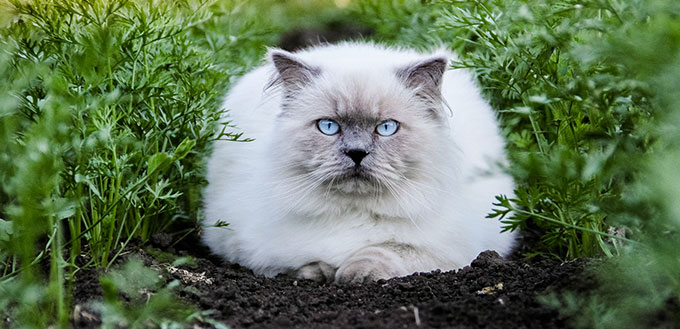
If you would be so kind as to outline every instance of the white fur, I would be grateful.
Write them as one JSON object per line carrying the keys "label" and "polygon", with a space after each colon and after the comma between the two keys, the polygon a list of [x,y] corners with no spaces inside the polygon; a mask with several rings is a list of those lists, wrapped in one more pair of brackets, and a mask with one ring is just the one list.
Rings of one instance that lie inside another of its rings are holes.
{"label": "white fur", "polygon": [[[449,70],[444,74],[442,92],[453,114],[446,113],[449,127],[430,132],[440,140],[430,145],[422,145],[423,151],[434,155],[427,168],[436,178],[413,186],[406,197],[399,199],[341,196],[321,188],[315,190],[291,192],[277,168],[286,162],[285,156],[296,146],[282,143],[284,129],[276,118],[281,110],[281,89],[263,90],[275,72],[272,63],[267,63],[242,77],[229,93],[222,107],[229,109],[228,118],[255,141],[246,143],[218,141],[208,162],[207,177],[209,184],[205,191],[205,225],[214,225],[219,219],[231,224],[226,228],[205,228],[203,239],[214,253],[269,277],[317,261],[323,261],[336,268],[353,253],[362,248],[386,242],[403,243],[419,248],[426,256],[402,265],[404,274],[437,269],[450,270],[467,265],[482,251],[492,249],[506,256],[515,242],[513,233],[500,233],[500,222],[484,218],[491,210],[495,195],[502,194],[512,196],[514,186],[511,177],[497,169],[495,164],[505,161],[504,148],[494,113],[482,97],[470,74],[463,70]],[[296,53],[295,57],[321,69],[327,82],[351,80],[358,89],[377,93],[395,83],[394,70],[400,67],[433,56],[408,50],[386,48],[371,44],[346,43],[332,46],[322,46]]]}

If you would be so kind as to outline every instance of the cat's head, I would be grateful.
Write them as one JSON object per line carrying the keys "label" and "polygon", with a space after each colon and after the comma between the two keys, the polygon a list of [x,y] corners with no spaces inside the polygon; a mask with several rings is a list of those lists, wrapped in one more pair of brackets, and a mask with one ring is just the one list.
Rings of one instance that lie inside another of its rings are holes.
{"label": "cat's head", "polygon": [[270,87],[280,88],[283,98],[281,111],[277,119],[277,139],[272,154],[274,162],[299,186],[315,193],[322,190],[326,195],[333,193],[360,196],[388,194],[405,199],[425,177],[432,177],[445,157],[440,156],[448,136],[448,112],[441,94],[442,79],[448,64],[447,56],[440,55],[426,56],[394,65],[362,66],[360,61],[351,66],[315,63],[281,50],[271,50],[269,56],[275,70],[274,79]]}

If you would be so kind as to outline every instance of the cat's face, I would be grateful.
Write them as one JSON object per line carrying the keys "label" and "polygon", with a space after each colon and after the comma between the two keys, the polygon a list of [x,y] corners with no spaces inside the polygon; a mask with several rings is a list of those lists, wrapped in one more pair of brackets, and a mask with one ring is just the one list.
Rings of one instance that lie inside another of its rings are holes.
{"label": "cat's face", "polygon": [[447,133],[443,125],[441,103],[437,104],[435,97],[426,93],[439,93],[436,80],[432,86],[437,89],[424,91],[423,83],[414,85],[400,74],[407,74],[396,69],[392,72],[347,72],[331,74],[319,69],[308,67],[304,77],[296,77],[296,84],[284,86],[284,110],[277,119],[280,126],[277,159],[291,176],[297,176],[312,189],[318,189],[327,193],[336,193],[360,195],[385,193],[398,194],[408,193],[407,182],[417,181],[417,177],[427,170],[436,155],[438,144]]}

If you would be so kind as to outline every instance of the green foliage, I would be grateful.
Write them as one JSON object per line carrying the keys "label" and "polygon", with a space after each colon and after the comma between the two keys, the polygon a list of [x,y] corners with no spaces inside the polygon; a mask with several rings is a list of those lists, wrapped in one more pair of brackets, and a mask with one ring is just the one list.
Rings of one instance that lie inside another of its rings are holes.
{"label": "green foliage", "polygon": [[[619,202],[626,182],[636,171],[635,159],[648,148],[647,136],[643,131],[651,113],[642,86],[631,80],[629,74],[616,64],[603,59],[589,60],[583,57],[590,53],[587,48],[592,41],[623,26],[616,11],[601,1],[551,3],[529,2],[506,6],[484,17],[485,6],[467,11],[458,24],[472,31],[476,38],[470,43],[485,45],[485,50],[460,62],[462,67],[477,68],[483,84],[496,96],[491,103],[502,109],[510,145],[510,154],[519,183],[513,203],[516,208],[528,209],[531,214],[516,212],[504,221],[512,228],[526,228],[529,220],[539,228],[545,251],[569,258],[604,253],[612,254],[600,235],[591,232],[607,232],[612,204]],[[492,63],[501,70],[483,68],[484,63]],[[574,225],[587,230],[573,229]]]}
{"label": "green foliage", "polygon": [[[434,38],[457,50],[460,57],[453,66],[473,70],[492,105],[499,111],[509,143],[508,152],[518,186],[514,197],[500,196],[491,217],[501,219],[508,229],[521,229],[539,236],[541,241],[535,252],[564,258],[619,254],[599,269],[602,288],[585,297],[571,294],[544,298],[574,320],[574,325],[587,328],[631,328],[654,327],[659,318],[680,325],[680,318],[669,309],[680,304],[680,262],[676,252],[680,242],[679,180],[675,167],[680,159],[680,99],[677,92],[680,74],[680,2],[659,0],[568,0],[552,1],[526,0],[495,0],[418,2],[414,1],[384,2],[365,0],[357,7],[357,17],[384,12],[380,19],[363,18],[364,22],[392,29],[378,29],[381,38],[397,44],[421,45],[423,41]],[[436,27],[427,29],[414,22],[422,22]]]}
{"label": "green foliage", "polygon": [[[226,129],[215,137],[217,125],[230,125],[220,121],[219,100],[232,79],[259,63],[267,45],[275,43],[280,32],[294,23],[317,24],[336,15],[327,2],[320,2],[309,8],[304,0],[284,4],[274,0],[256,2],[196,0],[171,1],[151,0],[56,0],[0,1],[0,130],[0,317],[11,319],[10,327],[40,328],[69,325],[70,289],[75,273],[84,267],[110,268],[133,238],[144,243],[157,232],[171,233],[176,240],[198,227],[204,160],[213,139],[241,140]],[[101,279],[107,294],[101,309],[106,327],[121,320],[133,327],[151,322],[168,327],[180,327],[179,323],[166,322],[165,308],[173,307],[169,289],[161,289],[143,309],[130,288],[135,288],[130,281],[116,281],[116,273]],[[126,275],[145,270],[129,264]],[[119,292],[128,297],[126,303],[117,302]],[[202,312],[189,316],[209,321]],[[321,18],[308,18],[322,12]],[[264,14],[274,20],[262,20]]]}
{"label": "green foliage", "polygon": [[655,142],[648,153],[643,155],[640,162],[641,174],[624,196],[623,213],[642,224],[643,229],[640,239],[644,244],[609,262],[599,270],[602,286],[592,297],[584,298],[573,295],[555,296],[548,301],[574,317],[576,326],[587,328],[631,328],[656,327],[672,324],[676,327],[680,325],[677,307],[680,303],[680,282],[677,277],[680,272],[680,259],[677,255],[677,249],[680,244],[680,211],[677,200],[680,193],[680,181],[676,167],[680,157],[680,110],[680,99],[676,89],[680,82],[680,4],[658,0],[653,0],[635,5],[625,18],[628,23],[625,27],[613,33],[603,42],[592,45],[594,53],[629,69],[634,76],[651,91],[650,101],[655,119],[651,134]]}
{"label": "green foliage", "polygon": [[356,2],[351,9],[354,17],[363,24],[372,28],[376,33],[372,38],[384,43],[399,45],[406,45],[417,48],[426,49],[439,44],[446,37],[442,35],[443,30],[435,28],[435,23],[438,17],[441,17],[441,11],[443,7],[439,1],[425,0],[401,0],[393,1],[371,0],[362,0]]}
{"label": "green foliage", "polygon": [[249,71],[256,65],[260,63],[266,51],[266,47],[271,47],[277,44],[283,33],[296,28],[316,28],[330,23],[349,19],[348,15],[334,6],[332,0],[318,0],[314,1],[304,0],[260,0],[256,1],[238,0],[220,0],[210,6],[211,17],[201,23],[199,28],[192,29],[193,43],[199,45],[208,50],[215,64],[228,73],[230,82]]}
{"label": "green foliage", "polygon": [[[93,308],[99,311],[102,316],[102,328],[118,328],[122,326],[129,328],[144,328],[162,326],[166,327],[175,322],[184,322],[195,313],[191,306],[177,302],[172,292],[180,283],[173,281],[166,286],[162,287],[158,272],[147,267],[139,260],[132,259],[120,268],[100,277],[100,282],[103,292],[103,301],[94,303]],[[125,303],[119,300],[119,293],[127,298]]]}
{"label": "green foliage", "polygon": [[[67,323],[69,298],[64,285],[66,269],[70,278],[75,270],[75,261],[86,244],[86,258],[95,266],[109,266],[115,259],[114,249],[122,250],[133,236],[145,241],[153,234],[169,227],[174,220],[196,220],[201,182],[201,160],[212,138],[215,124],[220,114],[216,109],[217,85],[227,77],[206,59],[206,51],[191,44],[187,37],[188,30],[208,17],[205,2],[64,1],[51,2],[12,2],[15,20],[0,32],[3,53],[1,67],[4,90],[1,97],[0,140],[0,198],[4,226],[0,267],[6,276],[2,290],[14,287],[36,288],[40,281],[31,265],[40,263],[49,255],[49,289],[37,298],[44,307],[37,308],[27,303],[11,309],[22,326],[46,327],[54,317],[62,327]],[[12,274],[20,273],[20,280],[12,282]]]}
{"label": "green foliage", "polygon": [[[215,87],[227,77],[206,60],[205,50],[195,47],[187,38],[187,30],[207,17],[204,2],[96,2],[59,1],[55,2],[13,2],[20,19],[4,31],[6,47],[13,47],[10,69],[20,74],[37,63],[46,64],[42,71],[25,78],[30,81],[25,88],[12,91],[19,100],[16,110],[3,117],[3,121],[16,121],[15,131],[5,134],[8,160],[1,197],[11,205],[7,210],[14,222],[19,219],[11,209],[41,209],[27,206],[20,196],[21,186],[36,192],[49,191],[53,194],[38,197],[51,200],[53,209],[45,209],[43,216],[59,215],[57,220],[67,219],[72,255],[80,254],[81,237],[86,240],[94,264],[108,266],[111,262],[110,252],[135,235],[145,241],[153,234],[163,230],[176,219],[196,218],[201,177],[200,160],[212,138],[214,124],[218,118]],[[62,165],[37,167],[16,160],[22,156],[29,158],[40,146],[50,151],[53,163]],[[60,128],[61,137],[46,132]],[[28,138],[33,132],[37,135],[35,142]],[[51,188],[35,187],[50,182]],[[48,230],[50,225],[34,225]],[[30,219],[42,216],[30,213]],[[36,145],[46,141],[52,145]],[[59,117],[52,117],[57,108]]]}
{"label": "green foliage", "polygon": [[[487,1],[440,1],[417,6],[410,2],[410,17],[388,17],[402,29],[408,29],[413,19],[431,23],[428,35],[457,50],[459,57],[454,63],[454,68],[465,68],[475,72],[487,97],[499,112],[508,141],[508,153],[512,163],[511,170],[518,184],[515,194],[509,200],[502,195],[491,217],[501,219],[509,230],[521,229],[541,237],[535,252],[567,258],[604,254],[611,255],[618,252],[610,240],[621,238],[607,233],[621,209],[622,193],[637,173],[639,157],[649,148],[651,141],[649,129],[652,112],[649,102],[650,89],[622,65],[593,52],[592,47],[612,32],[630,28],[624,16],[637,9],[623,1],[575,0],[549,2],[534,0],[491,0]],[[420,44],[423,39],[408,33],[386,36],[397,43]],[[638,229],[637,224],[627,222],[634,234]]]}
{"label": "green foliage", "polygon": [[[45,234],[49,238],[41,243],[45,250],[52,249],[49,259],[51,266],[49,287],[44,291],[23,296],[17,303],[28,307],[18,309],[17,319],[38,328],[44,326],[42,313],[29,304],[33,302],[46,308],[41,311],[59,319],[59,323],[65,323],[68,314],[65,305],[65,297],[63,289],[62,228],[59,220],[73,215],[73,205],[58,193],[61,181],[60,172],[66,167],[61,155],[65,152],[72,128],[69,124],[70,112],[65,102],[70,98],[64,93],[55,91],[46,94],[41,103],[42,115],[28,122],[21,120],[23,116],[21,102],[6,101],[0,112],[0,135],[3,139],[0,154],[0,178],[2,182],[0,200],[11,202],[3,209],[9,221],[3,220],[3,234],[5,238],[0,241],[0,264],[4,273],[18,270],[21,265],[34,264],[40,260],[42,254],[37,254],[35,248]],[[11,296],[9,292],[19,287],[28,291],[39,291],[34,282],[33,271],[24,271],[23,280],[7,287],[0,287],[0,291],[8,290],[8,294],[0,295]],[[34,76],[25,79],[20,73],[12,71],[4,67],[2,77],[8,87],[14,83],[28,88]],[[43,82],[46,87],[58,90],[66,87],[65,81],[59,77],[44,76]],[[46,71],[42,65],[31,65],[25,69],[30,74],[39,74]],[[6,56],[0,62],[5,66],[10,61]],[[50,299],[57,300],[55,304],[49,303]]]}
{"label": "green foliage", "polygon": [[5,319],[3,325],[7,328],[46,328],[55,321],[56,317],[53,313],[54,311],[52,303],[55,300],[49,296],[43,284],[36,281],[31,282],[27,280],[14,280],[0,284],[0,314]]}

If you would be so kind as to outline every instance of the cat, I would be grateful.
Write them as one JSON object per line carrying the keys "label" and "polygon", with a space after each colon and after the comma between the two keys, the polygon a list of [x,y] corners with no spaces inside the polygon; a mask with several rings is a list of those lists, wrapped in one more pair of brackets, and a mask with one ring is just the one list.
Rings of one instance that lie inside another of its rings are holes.
{"label": "cat", "polygon": [[[492,248],[504,256],[511,252],[516,236],[511,232],[501,233],[501,223],[484,217],[490,212],[496,194],[512,196],[514,185],[512,178],[497,167],[505,161],[504,144],[494,112],[484,100],[470,73],[464,70],[447,70],[454,55],[445,50],[425,53],[362,42],[346,42],[340,44],[318,46],[293,53],[277,49],[268,51],[267,63],[242,77],[227,94],[222,108],[229,110],[225,118],[237,126],[251,142],[217,141],[207,163],[207,186],[204,193],[205,228],[202,239],[212,252],[267,276],[285,272],[304,278],[325,282],[361,282],[403,276],[416,272],[457,269],[470,263],[481,252]],[[214,227],[218,221],[229,222],[229,227]]]}

